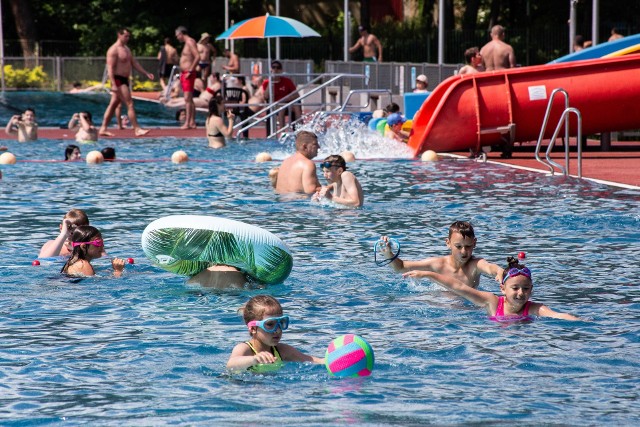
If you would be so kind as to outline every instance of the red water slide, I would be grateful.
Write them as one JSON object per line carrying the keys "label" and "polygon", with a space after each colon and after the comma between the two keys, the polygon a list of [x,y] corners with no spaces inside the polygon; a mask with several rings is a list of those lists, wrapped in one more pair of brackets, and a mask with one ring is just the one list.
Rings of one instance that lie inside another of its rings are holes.
{"label": "red water slide", "polygon": [[[583,134],[636,129],[640,127],[640,54],[620,57],[526,67],[450,77],[437,86],[414,117],[411,137],[408,143],[416,156],[427,150],[442,152],[473,150],[479,152],[482,146],[490,146],[504,141],[519,142],[533,141],[538,139],[551,92],[558,87],[569,93],[569,106],[578,109],[582,116]],[[549,122],[544,138],[551,138],[565,106],[563,96],[555,96]],[[575,115],[571,117],[570,134],[576,136]]]}

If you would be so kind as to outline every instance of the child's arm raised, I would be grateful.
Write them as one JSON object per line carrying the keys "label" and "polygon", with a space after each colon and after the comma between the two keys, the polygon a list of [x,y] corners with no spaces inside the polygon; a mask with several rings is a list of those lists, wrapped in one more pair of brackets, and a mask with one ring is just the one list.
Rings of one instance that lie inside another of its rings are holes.
{"label": "child's arm raised", "polygon": [[[418,269],[430,271],[434,271],[438,270],[438,264],[441,259],[433,257],[431,258],[426,258],[422,260],[410,261],[406,261],[396,256],[389,264],[396,272],[406,272],[414,269]],[[394,256],[391,249],[388,236],[382,236],[381,240],[386,243],[382,247],[380,253],[387,259],[392,259]]]}
{"label": "child's arm raised", "polygon": [[63,220],[60,232],[58,236],[54,241],[50,241],[44,244],[39,253],[38,258],[42,258],[59,256],[62,248],[67,239],[70,237],[70,229],[68,220]]}
{"label": "child's arm raised", "polygon": [[500,284],[502,283],[504,269],[497,265],[489,262],[482,258],[480,258],[477,263],[476,268],[486,275],[494,277],[496,281]]}

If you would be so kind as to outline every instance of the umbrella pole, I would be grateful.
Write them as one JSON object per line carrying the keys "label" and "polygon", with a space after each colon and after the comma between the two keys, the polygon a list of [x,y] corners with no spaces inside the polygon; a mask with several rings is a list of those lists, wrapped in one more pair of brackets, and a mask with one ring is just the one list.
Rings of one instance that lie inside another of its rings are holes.
{"label": "umbrella pole", "polygon": [[[273,111],[274,100],[273,93],[273,80],[271,66],[271,55],[270,42],[270,38],[267,38],[268,48],[268,64],[267,64],[269,72],[269,95],[270,109],[269,113],[271,114]],[[271,115],[269,119],[271,132],[275,134],[277,130],[276,127],[276,123],[275,116]]]}

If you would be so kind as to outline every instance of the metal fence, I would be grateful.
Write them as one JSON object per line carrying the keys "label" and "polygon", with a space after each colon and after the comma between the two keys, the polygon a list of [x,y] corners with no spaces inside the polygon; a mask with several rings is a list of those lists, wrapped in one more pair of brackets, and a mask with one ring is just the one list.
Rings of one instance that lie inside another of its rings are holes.
{"label": "metal fence", "polygon": [[[376,63],[325,61],[323,73],[365,75],[366,79],[352,78],[342,84],[352,89],[390,89],[394,95],[412,91],[417,75],[426,74],[429,80],[429,88],[432,89],[443,80],[454,74],[461,64],[450,64],[442,65],[423,63]],[[59,91],[64,91],[70,88],[74,82],[103,81],[105,74],[105,57],[58,57],[38,58],[4,57],[4,66],[10,65],[13,70],[29,70],[39,66],[47,77],[39,82],[23,80],[19,86],[6,85],[5,89],[37,89]],[[304,85],[319,74],[315,71],[315,63],[310,60],[293,60],[283,59],[284,72],[298,85]],[[267,77],[269,70],[268,58],[240,58],[241,75],[250,76],[257,74]],[[158,60],[153,57],[136,58],[144,68],[157,75]],[[224,74],[222,66],[227,60],[217,57],[213,67],[214,71]],[[136,71],[133,77],[140,77]]]}

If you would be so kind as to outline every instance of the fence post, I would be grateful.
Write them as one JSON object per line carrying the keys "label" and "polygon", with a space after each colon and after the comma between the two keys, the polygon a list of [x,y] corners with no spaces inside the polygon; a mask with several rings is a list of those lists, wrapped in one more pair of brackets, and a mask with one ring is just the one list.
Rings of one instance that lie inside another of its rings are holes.
{"label": "fence post", "polygon": [[60,92],[62,91],[62,84],[61,61],[61,57],[57,56],[55,58],[55,70],[57,85],[57,91]]}

